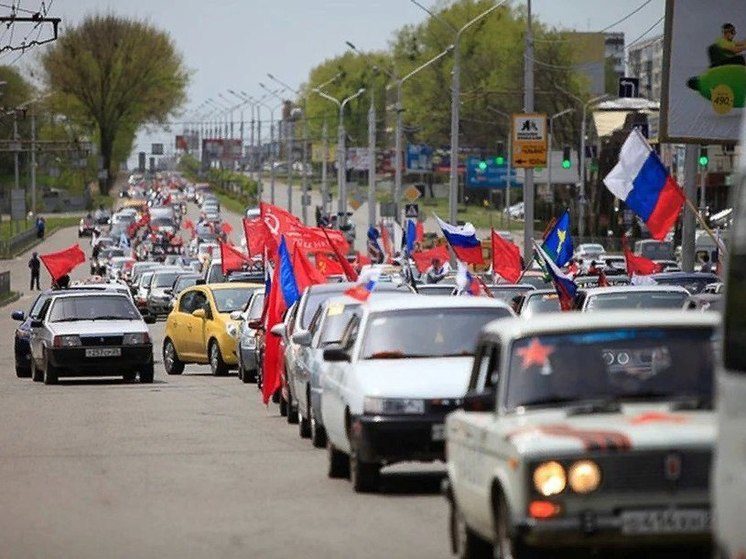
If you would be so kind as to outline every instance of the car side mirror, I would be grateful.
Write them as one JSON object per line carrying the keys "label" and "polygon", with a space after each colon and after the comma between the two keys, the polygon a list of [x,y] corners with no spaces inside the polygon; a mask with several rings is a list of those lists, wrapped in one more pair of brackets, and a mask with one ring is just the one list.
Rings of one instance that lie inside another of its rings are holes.
{"label": "car side mirror", "polygon": [[465,411],[476,412],[486,412],[494,410],[496,394],[495,389],[491,387],[481,391],[470,391],[465,395],[463,403],[463,408]]}
{"label": "car side mirror", "polygon": [[232,311],[229,316],[231,320],[238,321],[242,319],[243,315],[242,311]]}
{"label": "car side mirror", "polygon": [[146,314],[148,315],[143,316],[143,321],[147,324],[155,324],[156,322],[156,316],[151,314]]}
{"label": "car side mirror", "polygon": [[349,354],[344,350],[340,348],[329,348],[324,350],[323,355],[323,360],[330,362],[351,362],[351,358]]}
{"label": "car side mirror", "polygon": [[284,323],[279,323],[272,327],[270,331],[270,334],[277,337],[282,337],[284,333],[285,326]]}
{"label": "car side mirror", "polygon": [[25,315],[24,311],[17,310],[12,312],[11,317],[12,319],[17,321],[21,321],[21,322],[25,320]]}
{"label": "car side mirror", "polygon": [[253,319],[255,320],[250,320],[247,324],[248,328],[254,330],[259,330],[263,328],[262,320],[258,319]]}
{"label": "car side mirror", "polygon": [[310,346],[312,339],[312,335],[310,331],[306,330],[300,330],[302,331],[295,332],[292,336],[292,341],[298,345],[307,347]]}
{"label": "car side mirror", "polygon": [[33,319],[30,324],[31,328],[39,328],[43,327],[43,320]]}
{"label": "car side mirror", "polygon": [[192,316],[197,317],[195,318],[205,319],[206,317],[206,313],[204,309],[200,308],[198,309],[197,309],[192,312]]}

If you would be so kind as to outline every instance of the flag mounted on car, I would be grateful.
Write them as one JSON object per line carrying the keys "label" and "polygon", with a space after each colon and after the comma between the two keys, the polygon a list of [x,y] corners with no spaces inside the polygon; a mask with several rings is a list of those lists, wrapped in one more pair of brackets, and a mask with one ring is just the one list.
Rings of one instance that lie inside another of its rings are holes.
{"label": "flag mounted on car", "polygon": [[662,240],[674,225],[686,200],[683,190],[670,175],[655,151],[651,147],[637,127],[630,134],[622,146],[618,163],[603,180],[606,186],[616,198],[621,200],[644,221],[654,239]]}
{"label": "flag mounted on car", "polygon": [[549,231],[542,245],[544,252],[556,263],[558,267],[562,268],[572,259],[574,251],[574,246],[570,230],[571,225],[569,211],[567,209]]}
{"label": "flag mounted on car", "polygon": [[452,225],[445,222],[436,216],[435,217],[447,241],[454,251],[458,259],[465,263],[470,264],[479,265],[483,264],[482,246],[480,241],[477,237],[475,228],[471,223],[467,223],[462,226]]}
{"label": "flag mounted on car", "polygon": [[68,274],[78,265],[85,262],[85,254],[77,243],[65,249],[56,252],[40,255],[40,259],[47,269],[53,281],[56,282],[63,276]]}
{"label": "flag mounted on car", "polygon": [[534,241],[534,244],[538,258],[549,275],[556,290],[559,298],[561,309],[565,312],[573,309],[577,293],[577,287],[575,283],[567,274],[563,273],[547,253]]}

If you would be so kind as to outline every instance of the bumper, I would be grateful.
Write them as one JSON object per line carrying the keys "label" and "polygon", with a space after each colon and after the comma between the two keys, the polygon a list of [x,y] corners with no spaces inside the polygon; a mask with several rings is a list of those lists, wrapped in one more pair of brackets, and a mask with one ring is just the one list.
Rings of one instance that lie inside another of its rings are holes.
{"label": "bumper", "polygon": [[[539,547],[605,545],[622,547],[632,545],[639,547],[695,544],[696,545],[711,543],[711,527],[690,527],[685,531],[673,531],[669,530],[629,533],[623,528],[624,522],[619,514],[598,514],[587,510],[583,514],[548,520],[522,519],[516,526],[516,530],[527,543]],[[665,509],[660,510],[665,515]],[[708,510],[705,506],[701,510]]]}
{"label": "bumper", "polygon": [[249,371],[258,369],[258,361],[256,352],[255,348],[251,348],[245,347],[242,344],[239,349],[240,353],[240,359],[244,369]]}
{"label": "bumper", "polygon": [[414,417],[402,416],[357,416],[352,419],[351,434],[361,460],[366,462],[387,463],[406,461],[424,461],[445,460],[445,445],[443,427],[445,415],[419,415]]}
{"label": "bumper", "polygon": [[47,354],[51,364],[59,369],[59,376],[78,376],[82,375],[99,376],[111,376],[138,371],[153,366],[153,352],[152,343],[141,346],[135,346],[121,347],[121,355],[114,357],[86,357],[85,353],[87,348],[82,347],[49,349]]}

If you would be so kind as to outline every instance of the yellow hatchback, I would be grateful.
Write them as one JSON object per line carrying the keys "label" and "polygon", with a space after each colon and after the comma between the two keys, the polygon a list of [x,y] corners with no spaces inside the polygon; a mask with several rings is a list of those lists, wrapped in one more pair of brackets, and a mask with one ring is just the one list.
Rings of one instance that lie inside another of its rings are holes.
{"label": "yellow hatchback", "polygon": [[227,374],[229,369],[237,366],[237,341],[235,335],[241,319],[241,314],[254,291],[263,288],[262,284],[236,282],[193,286],[181,292],[171,312],[167,318],[163,348],[163,361],[166,372],[170,375],[181,374],[187,363],[210,364],[213,375],[220,376]]}

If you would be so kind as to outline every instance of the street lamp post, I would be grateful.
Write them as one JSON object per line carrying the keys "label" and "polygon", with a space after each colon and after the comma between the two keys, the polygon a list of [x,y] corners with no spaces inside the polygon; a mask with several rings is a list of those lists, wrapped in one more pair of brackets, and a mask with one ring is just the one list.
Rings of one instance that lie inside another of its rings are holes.
{"label": "street lamp post", "polygon": [[318,88],[313,88],[314,92],[338,106],[339,112],[338,134],[337,157],[338,161],[337,166],[337,174],[339,195],[338,212],[338,222],[339,226],[346,225],[347,217],[347,188],[345,175],[346,169],[346,150],[345,146],[346,138],[346,132],[344,126],[344,108],[348,103],[361,95],[365,92],[365,88],[361,88],[354,94],[346,98],[341,101],[325,93]]}
{"label": "street lamp post", "polygon": [[552,155],[554,131],[554,120],[569,113],[574,112],[574,108],[569,108],[550,116],[549,121],[548,148],[549,155],[547,163],[547,176],[548,190],[552,193]]}
{"label": "street lamp post", "polygon": [[451,151],[449,197],[449,221],[455,225],[457,220],[458,173],[460,102],[460,41],[464,32],[477,22],[493,12],[508,0],[503,0],[495,4],[468,22],[458,29],[447,21],[422,5],[416,0],[410,0],[416,5],[454,32],[455,36],[454,45],[454,64],[452,77],[451,120]]}
{"label": "street lamp post", "polygon": [[[292,202],[293,196],[293,180],[292,153],[294,148],[293,144],[294,126],[291,131],[290,122],[289,120],[285,126],[285,133],[287,168],[287,181],[286,190],[288,211],[292,214],[293,210]],[[282,102],[284,103],[283,98],[275,92],[271,90],[263,83],[259,83],[260,87]]]}
{"label": "street lamp post", "polygon": [[507,145],[506,176],[505,210],[508,224],[508,229],[510,229],[510,210],[509,212],[511,196],[510,197],[512,166],[512,118],[510,114],[493,107],[487,105],[486,109],[507,119],[508,123]]}

